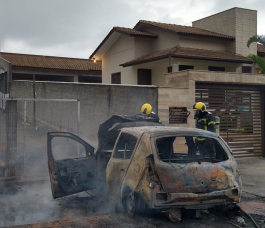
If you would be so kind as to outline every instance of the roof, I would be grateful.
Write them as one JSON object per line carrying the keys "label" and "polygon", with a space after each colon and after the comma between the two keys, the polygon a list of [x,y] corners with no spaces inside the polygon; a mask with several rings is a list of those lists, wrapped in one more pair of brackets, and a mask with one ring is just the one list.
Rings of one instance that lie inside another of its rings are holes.
{"label": "roof", "polygon": [[[164,31],[179,34],[190,35],[208,37],[222,38],[223,39],[233,40],[236,38],[235,37],[222,34],[194,27],[188,26],[184,26],[173,24],[162,23],[150,21],[142,20],[140,20],[135,26],[133,29],[129,28],[119,27],[113,27],[113,28],[99,45],[89,58],[92,59],[96,54],[98,59],[102,58],[101,57],[110,47],[118,38],[120,34],[123,34],[134,37],[151,38],[157,39],[158,35],[156,34],[151,33],[144,31],[147,27],[152,27],[157,28]],[[116,34],[118,33],[119,35]]]}
{"label": "roof", "polygon": [[134,29],[138,30],[142,30],[144,27],[149,26],[153,27],[170,32],[171,32],[179,34],[196,35],[201,36],[212,37],[228,39],[232,40],[236,39],[232,36],[230,36],[202,29],[190,26],[185,26],[174,24],[163,23],[150,21],[142,20],[141,20],[135,25]]}
{"label": "roof", "polygon": [[264,56],[265,54],[265,46],[261,44],[257,44],[257,51],[259,55]]}
{"label": "roof", "polygon": [[0,57],[11,63],[14,66],[21,67],[40,68],[51,69],[72,70],[80,70],[84,71],[93,70],[101,70],[101,62],[96,61],[98,62],[94,63],[92,60],[84,59],[72,58],[60,57],[50,56],[34,55],[24,54],[10,53],[0,52]]}
{"label": "roof", "polygon": [[170,57],[181,58],[198,59],[203,60],[218,61],[229,62],[248,63],[252,63],[254,62],[250,59],[241,55],[234,54],[226,51],[219,51],[204,49],[193,48],[187,47],[175,46],[175,47],[150,53],[140,57],[128,62],[119,65],[125,67],[149,62],[167,58]]}
{"label": "roof", "polygon": [[158,35],[146,32],[140,31],[134,29],[122,27],[115,27],[114,26],[113,31],[115,31],[125,34],[136,37],[142,37],[157,38],[158,36]]}
{"label": "roof", "polygon": [[217,138],[219,136],[218,135],[209,131],[207,131],[195,128],[187,127],[177,127],[159,126],[143,126],[139,127],[135,127],[123,128],[123,131],[132,132],[144,132],[150,134],[151,137],[165,136],[174,135],[185,135],[196,136],[213,137]]}
{"label": "roof", "polygon": [[[113,27],[113,28],[99,45],[89,58],[92,59],[97,52],[102,48],[108,50],[112,43],[114,43],[118,38],[120,34],[124,34],[133,37],[151,38],[155,39],[159,36],[158,35],[146,32],[140,31],[134,29],[122,27]],[[112,41],[110,43],[106,41],[109,39]]]}

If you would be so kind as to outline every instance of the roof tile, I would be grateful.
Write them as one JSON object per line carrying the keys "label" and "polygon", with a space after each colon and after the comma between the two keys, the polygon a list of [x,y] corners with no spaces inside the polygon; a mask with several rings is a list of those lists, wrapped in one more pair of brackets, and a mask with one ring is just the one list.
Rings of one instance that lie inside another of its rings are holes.
{"label": "roof tile", "polygon": [[219,51],[204,49],[185,47],[176,46],[176,47],[171,48],[154,52],[145,55],[131,61],[121,64],[123,67],[135,65],[147,62],[149,62],[161,59],[168,58],[169,56],[179,58],[200,59],[210,60],[214,61],[235,62],[246,63],[250,63],[254,62],[250,59],[241,55],[234,54],[226,51]]}
{"label": "roof tile", "polygon": [[157,38],[158,36],[158,35],[146,32],[139,31],[134,29],[122,27],[114,27],[113,29],[118,32],[124,33],[128,35],[135,36],[141,36],[153,38]]}
{"label": "roof tile", "polygon": [[257,52],[259,52],[263,54],[265,54],[265,46],[261,44],[257,44]]}
{"label": "roof tile", "polygon": [[51,69],[72,70],[81,70],[85,71],[92,70],[101,70],[101,62],[99,61],[98,60],[95,64],[92,60],[84,59],[72,58],[60,57],[48,56],[34,55],[24,54],[10,53],[0,52],[0,57],[6,60],[12,64],[13,66],[39,68]]}
{"label": "roof tile", "polygon": [[150,21],[142,20],[140,20],[136,25],[134,28],[134,29],[139,30],[142,25],[147,25],[155,27],[169,31],[181,34],[185,34],[196,35],[212,37],[222,38],[234,40],[235,38],[232,36],[230,36],[202,29],[194,27],[189,26],[185,26],[174,24],[163,23]]}

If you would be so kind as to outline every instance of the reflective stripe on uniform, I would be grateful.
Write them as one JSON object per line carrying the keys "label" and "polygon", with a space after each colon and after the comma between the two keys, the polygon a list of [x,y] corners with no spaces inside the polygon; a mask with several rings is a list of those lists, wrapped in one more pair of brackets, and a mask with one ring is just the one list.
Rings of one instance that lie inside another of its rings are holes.
{"label": "reflective stripe on uniform", "polygon": [[197,137],[198,142],[199,141],[203,141],[207,139],[205,138]]}
{"label": "reflective stripe on uniform", "polygon": [[210,121],[208,124],[208,125],[215,124],[217,123],[214,121]]}
{"label": "reflective stripe on uniform", "polygon": [[207,121],[206,118],[202,118],[204,119],[199,119],[198,122],[199,122],[203,121],[204,123],[204,130],[207,130],[207,123],[206,125]]}

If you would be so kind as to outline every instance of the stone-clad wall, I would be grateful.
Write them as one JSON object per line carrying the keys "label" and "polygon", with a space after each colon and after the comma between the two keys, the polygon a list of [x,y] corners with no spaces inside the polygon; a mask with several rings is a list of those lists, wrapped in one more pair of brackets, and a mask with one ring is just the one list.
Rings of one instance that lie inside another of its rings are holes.
{"label": "stone-clad wall", "polygon": [[200,28],[227,35],[235,37],[235,41],[227,41],[227,51],[246,56],[251,53],[253,54],[257,54],[257,46],[255,42],[248,48],[246,44],[249,38],[257,34],[257,10],[252,10],[240,8],[235,7],[235,8],[230,9],[210,16],[193,22],[192,25],[194,27]]}
{"label": "stone-clad wall", "polygon": [[[183,71],[178,73],[166,74],[165,76],[168,87],[158,87],[158,105],[159,109],[158,112],[161,120],[164,124],[169,126],[188,127],[194,127],[195,122],[193,116],[193,111],[192,107],[195,102],[195,81],[189,79],[188,75],[189,71]],[[188,118],[186,124],[169,124],[169,107],[186,107],[191,113]]]}
{"label": "stone-clad wall", "polygon": [[[265,86],[265,79],[264,75],[260,74],[248,74],[232,73],[222,72],[200,71],[187,70],[187,71],[176,72],[169,74],[165,74],[166,82],[168,87],[158,87],[158,106],[159,108],[158,113],[162,122],[167,125],[171,126],[188,127],[194,127],[194,116],[192,107],[195,102],[195,83],[197,82],[230,84],[245,85],[256,85]],[[191,113],[187,120],[187,124],[169,124],[169,107],[187,107],[187,110],[191,112]]]}

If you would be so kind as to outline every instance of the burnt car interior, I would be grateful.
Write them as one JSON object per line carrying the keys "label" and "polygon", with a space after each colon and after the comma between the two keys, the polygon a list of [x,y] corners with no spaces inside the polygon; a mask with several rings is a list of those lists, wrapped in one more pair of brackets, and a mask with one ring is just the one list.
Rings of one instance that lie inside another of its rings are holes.
{"label": "burnt car interior", "polygon": [[[149,126],[164,126],[158,122],[155,118],[145,118],[136,116],[114,115],[112,117],[100,125],[98,133],[98,140],[99,144],[96,153],[96,158],[98,166],[99,172],[104,173],[105,168],[106,168],[111,156],[114,147],[118,136],[122,128],[130,127]],[[125,159],[129,159],[133,150],[132,144],[120,145],[116,148],[120,147],[120,151],[116,151],[114,156]],[[126,149],[126,153],[121,151],[125,151]],[[119,141],[122,139],[120,137]]]}
{"label": "burnt car interior", "polygon": [[164,162],[173,163],[178,163],[201,162],[210,162],[214,163],[224,161],[228,159],[228,156],[225,150],[220,143],[216,139],[212,138],[202,138],[190,136],[172,136],[170,137],[165,137],[157,139],[156,142],[157,151],[160,159]]}
{"label": "burnt car interior", "polygon": [[[88,161],[94,162],[94,154],[90,152],[89,148],[85,146],[70,138],[60,137],[55,137],[51,140],[53,159],[54,157],[54,166],[57,177],[61,187],[64,192],[69,193],[76,191],[76,189],[81,190],[89,188],[93,188],[95,182],[93,173],[87,169],[87,165]],[[87,175],[82,175],[85,173]]]}

